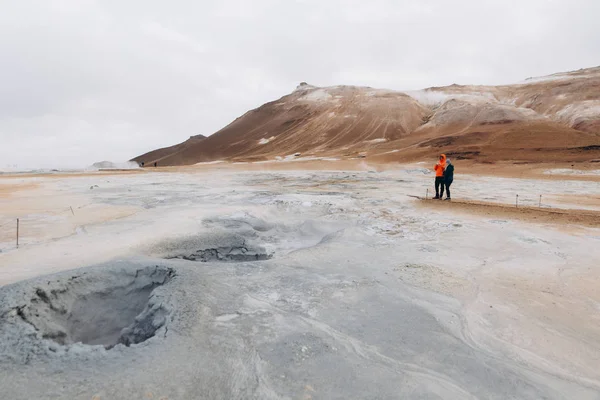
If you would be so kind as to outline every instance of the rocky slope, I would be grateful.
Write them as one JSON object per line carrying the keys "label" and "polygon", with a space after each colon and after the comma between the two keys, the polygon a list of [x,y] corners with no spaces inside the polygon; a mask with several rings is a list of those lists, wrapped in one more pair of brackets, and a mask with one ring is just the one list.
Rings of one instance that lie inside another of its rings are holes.
{"label": "rocky slope", "polygon": [[147,153],[132,160],[147,165],[185,165],[216,160],[255,161],[284,159],[299,153],[304,157],[332,157],[347,158],[365,156],[381,161],[410,161],[443,151],[458,159],[473,159],[483,162],[506,160],[530,162],[543,161],[592,161],[600,159],[600,67],[539,78],[532,78],[518,84],[501,86],[470,86],[454,85],[407,92],[348,86],[320,88],[303,83],[291,94],[246,113],[221,130],[206,138],[191,138],[181,144]]}
{"label": "rocky slope", "polygon": [[190,147],[192,147],[202,142],[206,137],[202,135],[191,136],[184,142],[173,146],[157,149],[144,154],[132,160],[138,162],[142,166],[151,166],[155,163],[163,165],[166,165],[164,159],[173,159],[179,153]]}

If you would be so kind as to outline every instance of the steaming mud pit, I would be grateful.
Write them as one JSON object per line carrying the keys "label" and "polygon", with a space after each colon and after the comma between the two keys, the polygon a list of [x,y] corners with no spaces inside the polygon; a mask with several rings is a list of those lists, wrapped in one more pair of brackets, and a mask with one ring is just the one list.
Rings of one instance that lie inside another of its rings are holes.
{"label": "steaming mud pit", "polygon": [[135,274],[124,269],[117,271],[90,271],[53,276],[52,280],[39,280],[26,286],[29,290],[17,285],[22,291],[18,293],[11,290],[3,293],[2,304],[13,304],[11,309],[3,311],[0,332],[4,333],[3,342],[7,344],[17,338],[20,343],[24,341],[20,333],[33,330],[36,336],[53,341],[60,345],[69,345],[77,343],[92,345],[101,345],[108,349],[119,344],[129,345],[142,342],[153,336],[158,329],[165,325],[167,312],[164,304],[158,304],[151,298],[155,288],[168,282],[174,274],[172,269],[157,266],[152,268],[135,269]]}
{"label": "steaming mud pit", "polygon": [[[588,225],[542,224],[499,216],[454,213],[451,207],[420,206],[410,195],[422,195],[433,179],[418,165],[391,171],[258,172],[220,171],[40,178],[22,178],[23,189],[0,201],[2,209],[19,209],[23,222],[21,248],[15,249],[3,215],[0,221],[0,392],[9,399],[68,399],[363,398],[600,399],[600,360],[599,229]],[[542,193],[562,202],[543,207],[564,207],[570,195],[599,196],[599,186],[579,181],[542,181],[457,175],[452,197],[509,204],[518,189],[520,202],[534,206]],[[72,206],[76,215],[43,210],[43,200],[57,208]],[[77,225],[78,212],[86,213],[85,224]]]}

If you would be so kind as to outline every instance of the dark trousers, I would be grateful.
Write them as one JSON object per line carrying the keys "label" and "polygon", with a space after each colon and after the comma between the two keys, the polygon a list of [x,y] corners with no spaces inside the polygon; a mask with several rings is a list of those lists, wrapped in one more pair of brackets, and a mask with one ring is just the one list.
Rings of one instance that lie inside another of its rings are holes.
{"label": "dark trousers", "polygon": [[[436,176],[435,180],[435,184],[436,198],[443,197],[444,191],[444,186],[445,184],[444,177],[438,177]],[[440,187],[441,189],[441,195],[440,192]]]}
{"label": "dark trousers", "polygon": [[445,181],[445,185],[447,198],[450,198],[451,196],[450,191],[450,187],[453,181],[451,180],[447,181]]}

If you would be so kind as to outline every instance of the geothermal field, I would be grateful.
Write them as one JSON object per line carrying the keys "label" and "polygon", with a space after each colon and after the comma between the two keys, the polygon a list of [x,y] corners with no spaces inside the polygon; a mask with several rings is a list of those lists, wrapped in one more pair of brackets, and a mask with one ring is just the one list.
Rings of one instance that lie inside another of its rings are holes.
{"label": "geothermal field", "polygon": [[[600,171],[563,168],[491,175],[457,162],[451,203],[422,199],[433,194],[432,161],[426,164],[372,166],[364,162],[321,161],[317,169],[301,162],[280,169],[270,164],[215,164],[138,171],[4,175],[0,177],[0,388],[3,399],[325,399],[600,399]],[[19,248],[16,244],[16,218],[19,222]]]}

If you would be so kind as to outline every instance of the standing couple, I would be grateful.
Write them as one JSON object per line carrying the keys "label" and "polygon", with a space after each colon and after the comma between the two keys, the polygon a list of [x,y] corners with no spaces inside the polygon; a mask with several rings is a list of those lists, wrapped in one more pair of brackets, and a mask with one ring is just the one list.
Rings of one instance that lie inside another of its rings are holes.
{"label": "standing couple", "polygon": [[444,195],[444,190],[446,190],[447,196],[445,200],[451,200],[450,187],[453,181],[454,165],[447,159],[445,154],[440,154],[438,163],[434,167],[436,175],[435,182],[435,187],[436,195],[433,199],[442,199]]}

